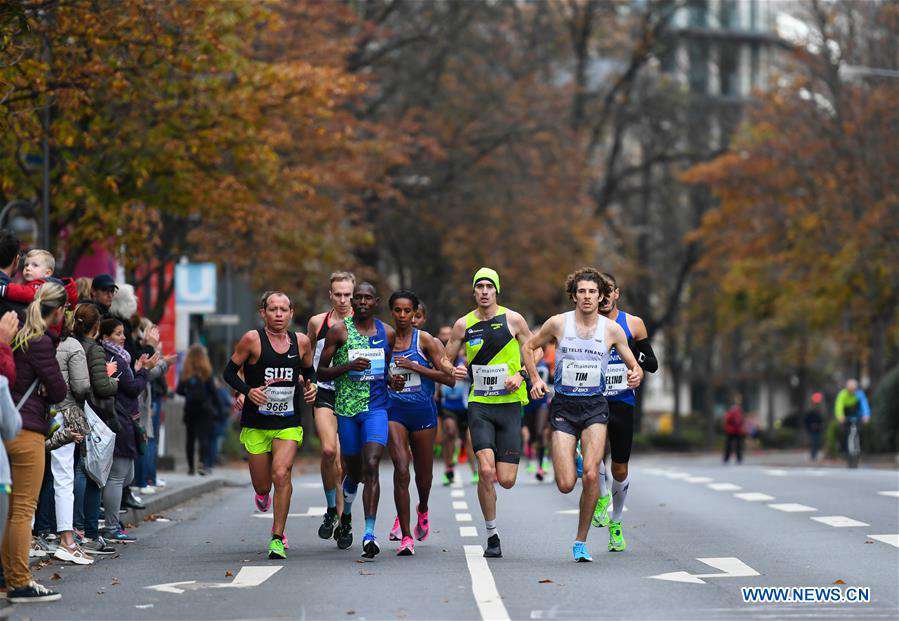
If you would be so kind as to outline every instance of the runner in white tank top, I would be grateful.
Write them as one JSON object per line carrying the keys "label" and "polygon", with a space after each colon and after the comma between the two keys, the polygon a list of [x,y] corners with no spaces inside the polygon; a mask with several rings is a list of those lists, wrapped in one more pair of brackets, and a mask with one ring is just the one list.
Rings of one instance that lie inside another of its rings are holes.
{"label": "runner in white tank top", "polygon": [[[334,382],[319,381],[317,397],[313,407],[315,427],[321,443],[321,459],[320,468],[323,487],[327,505],[326,513],[318,531],[319,538],[332,539],[342,510],[343,498],[338,489],[342,479],[340,451],[337,430],[337,420],[334,414]],[[312,316],[308,322],[307,333],[310,339],[315,339],[314,367],[318,368],[320,357],[328,331],[333,324],[340,323],[346,317],[352,315],[351,298],[356,279],[350,272],[334,272],[330,278],[329,297],[331,304],[331,310]]]}
{"label": "runner in white tank top", "polygon": [[531,397],[538,398],[545,394],[547,386],[537,373],[534,352],[552,342],[556,342],[555,393],[550,409],[550,424],[552,428],[552,456],[556,482],[560,491],[567,494],[573,490],[577,479],[575,468],[575,449],[579,438],[583,459],[583,479],[577,535],[572,551],[575,562],[593,561],[585,545],[598,493],[599,464],[605,447],[608,405],[603,395],[606,368],[611,347],[615,346],[628,368],[628,386],[639,386],[643,373],[627,345],[627,340],[622,327],[598,314],[599,302],[610,292],[599,272],[592,268],[582,268],[567,277],[566,291],[576,306],[576,310],[552,316],[523,347],[523,358],[532,382]]}

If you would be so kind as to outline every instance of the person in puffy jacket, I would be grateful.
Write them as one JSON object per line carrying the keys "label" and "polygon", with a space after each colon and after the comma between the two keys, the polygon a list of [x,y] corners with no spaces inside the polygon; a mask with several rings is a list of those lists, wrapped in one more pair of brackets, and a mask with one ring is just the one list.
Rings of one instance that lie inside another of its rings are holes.
{"label": "person in puffy jacket", "polygon": [[2,561],[9,601],[16,603],[38,601],[53,601],[61,598],[60,594],[35,582],[30,571],[28,561],[31,538],[31,526],[44,473],[45,461],[45,436],[49,429],[51,404],[65,400],[68,390],[55,356],[59,329],[67,300],[65,289],[59,284],[47,282],[37,291],[34,301],[28,306],[24,323],[14,339],[13,346],[16,369],[16,381],[12,390],[13,401],[17,404],[22,420],[22,430],[16,438],[5,443],[11,467],[13,484],[10,499],[9,517],[2,544]]}
{"label": "person in puffy jacket", "polygon": [[725,447],[723,462],[728,463],[732,450],[735,454],[737,464],[742,463],[742,455],[743,441],[745,434],[744,414],[741,404],[741,397],[737,394],[731,407],[726,413],[724,417]]}

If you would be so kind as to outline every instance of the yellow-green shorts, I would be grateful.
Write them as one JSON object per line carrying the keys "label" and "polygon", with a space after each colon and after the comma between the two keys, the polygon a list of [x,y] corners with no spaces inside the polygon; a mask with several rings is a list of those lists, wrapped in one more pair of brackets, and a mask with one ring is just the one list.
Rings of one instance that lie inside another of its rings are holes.
{"label": "yellow-green shorts", "polygon": [[299,426],[282,429],[275,429],[271,430],[252,428],[242,428],[240,435],[240,440],[246,449],[251,454],[260,454],[271,452],[272,448],[273,440],[277,439],[282,440],[295,440],[300,447],[302,445],[303,437],[303,428]]}

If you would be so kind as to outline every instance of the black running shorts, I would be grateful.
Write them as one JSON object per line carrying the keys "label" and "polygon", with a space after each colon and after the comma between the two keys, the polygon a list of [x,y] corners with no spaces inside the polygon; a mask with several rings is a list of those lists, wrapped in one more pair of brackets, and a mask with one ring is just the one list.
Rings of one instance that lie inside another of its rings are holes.
{"label": "black running shorts", "polygon": [[631,454],[634,431],[634,406],[623,401],[609,400],[609,410],[608,435],[611,448],[610,452],[612,461],[618,463],[628,463]]}
{"label": "black running shorts", "polygon": [[468,412],[465,410],[458,411],[444,408],[439,408],[438,415],[441,420],[449,418],[455,420],[458,428],[459,437],[464,439],[469,427],[468,416]]}
{"label": "black running shorts", "polygon": [[593,424],[607,424],[609,420],[609,407],[606,399],[602,395],[592,396],[567,396],[556,393],[551,403],[549,419],[553,430],[562,432],[579,437],[582,431]]}
{"label": "black running shorts", "polygon": [[335,391],[331,389],[323,388],[319,386],[317,391],[316,398],[313,405],[314,408],[327,408],[333,411],[335,408]]}
{"label": "black running shorts", "polygon": [[488,404],[476,402],[469,402],[469,427],[471,434],[473,448],[476,454],[479,450],[490,449],[494,451],[496,462],[519,464],[522,445],[521,432],[521,403],[510,403]]}

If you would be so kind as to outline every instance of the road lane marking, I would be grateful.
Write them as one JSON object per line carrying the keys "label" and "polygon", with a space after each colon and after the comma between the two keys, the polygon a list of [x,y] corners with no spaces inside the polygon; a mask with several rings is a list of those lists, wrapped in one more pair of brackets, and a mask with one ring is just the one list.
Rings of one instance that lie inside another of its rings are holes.
{"label": "road lane marking", "polygon": [[684,480],[689,478],[692,476],[688,473],[680,472],[674,472],[670,473],[667,473],[664,475],[671,479],[678,480]]}
{"label": "road lane marking", "polygon": [[879,495],[890,497],[894,497],[899,498],[899,491],[879,491],[878,494]]}
{"label": "road lane marking", "polygon": [[[556,514],[569,515],[579,515],[579,509],[575,508],[576,509],[572,509],[560,510],[555,512]],[[623,509],[624,512],[628,511],[627,505]]]}
{"label": "road lane marking", "polygon": [[706,486],[715,491],[734,491],[742,489],[742,487],[731,483],[711,483]]}
{"label": "road lane marking", "polygon": [[477,528],[473,526],[463,526],[459,527],[460,537],[477,537],[478,535]]}
{"label": "road lane marking", "polygon": [[468,509],[468,505],[466,501],[453,501],[452,504],[452,508],[455,510],[466,510]]}
{"label": "road lane marking", "polygon": [[774,509],[785,512],[814,512],[818,510],[816,508],[797,503],[778,503],[776,504],[768,504],[768,506]]}
{"label": "road lane marking", "polygon": [[814,516],[809,519],[834,527],[852,527],[869,526],[869,524],[844,516]]}
{"label": "road lane marking", "polygon": [[[301,513],[289,513],[287,517],[320,517],[325,515],[327,507],[310,507],[307,512]],[[254,513],[252,517],[264,519],[273,519],[273,512],[269,512],[265,513]]]}
{"label": "road lane marking", "polygon": [[451,490],[451,497],[454,498],[463,498],[465,495],[465,491],[461,489],[453,489],[455,490]]}
{"label": "road lane marking", "polygon": [[765,474],[767,474],[771,476],[786,476],[789,474],[786,470],[778,469],[767,469],[769,470],[765,470]]}
{"label": "road lane marking", "polygon": [[220,582],[199,582],[195,580],[152,585],[145,588],[162,592],[181,594],[188,590],[212,589],[217,588],[248,588],[258,586],[262,584],[283,568],[283,566],[243,566],[231,582],[226,583]]}
{"label": "road lane marking", "polygon": [[696,484],[702,484],[709,483],[713,482],[713,478],[709,477],[700,476],[696,477],[691,477],[684,479],[686,482]]}
{"label": "road lane marking", "polygon": [[691,574],[685,571],[670,572],[648,577],[654,579],[699,584],[706,584],[704,579],[713,578],[725,578],[759,576],[759,573],[735,557],[717,557],[713,558],[697,558],[697,560],[723,572],[712,574]]}
{"label": "road lane marking", "polygon": [[754,492],[748,492],[744,493],[735,493],[734,496],[745,501],[752,502],[767,501],[774,500],[775,497],[762,493]]}
{"label": "road lane marking", "polygon": [[454,515],[457,522],[469,522],[473,521],[471,513],[458,513]]}
{"label": "road lane marking", "polygon": [[465,545],[464,548],[468,570],[471,576],[471,588],[483,621],[509,621],[510,618],[496,587],[495,581],[486,559],[483,556],[484,551],[481,545]]}
{"label": "road lane marking", "polygon": [[873,535],[869,534],[868,537],[872,539],[886,543],[895,547],[899,548],[899,534],[887,534]]}
{"label": "road lane marking", "polygon": [[451,487],[456,489],[464,487],[461,478],[455,478],[451,484]]}

